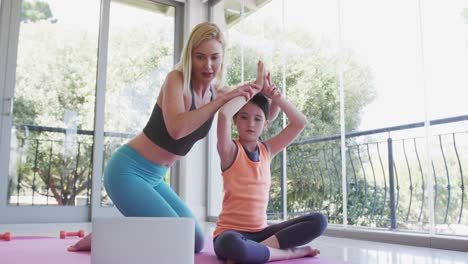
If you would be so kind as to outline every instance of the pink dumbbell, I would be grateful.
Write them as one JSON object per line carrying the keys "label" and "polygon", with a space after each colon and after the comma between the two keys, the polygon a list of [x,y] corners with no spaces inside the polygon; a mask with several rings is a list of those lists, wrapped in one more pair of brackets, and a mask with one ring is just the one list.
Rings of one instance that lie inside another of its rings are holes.
{"label": "pink dumbbell", "polygon": [[77,236],[80,237],[84,237],[85,235],[85,234],[84,230],[80,230],[77,232],[72,232],[60,231],[60,239],[63,239],[67,237]]}
{"label": "pink dumbbell", "polygon": [[0,234],[0,240],[10,241],[11,240],[11,236],[10,232],[7,232],[3,234]]}

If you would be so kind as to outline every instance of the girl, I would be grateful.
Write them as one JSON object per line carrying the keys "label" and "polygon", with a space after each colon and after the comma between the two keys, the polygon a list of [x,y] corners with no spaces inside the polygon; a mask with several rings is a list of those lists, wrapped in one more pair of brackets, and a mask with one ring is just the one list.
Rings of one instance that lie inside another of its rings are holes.
{"label": "girl", "polygon": [[[250,263],[258,263],[309,256],[315,256],[321,252],[309,246],[297,247],[308,243],[322,234],[327,227],[327,219],[321,213],[314,213],[302,216],[277,224],[267,226],[266,212],[268,201],[270,185],[270,162],[280,151],[287,147],[304,128],[307,121],[304,115],[292,104],[283,97],[277,87],[271,85],[271,79],[268,72],[263,83],[263,90],[248,101],[243,97],[236,97],[222,107],[219,111],[217,133],[218,139],[217,146],[221,161],[221,165],[224,183],[224,191],[223,208],[216,225],[214,233],[214,248],[217,256],[229,262]],[[263,142],[259,142],[259,137],[268,123],[266,119],[269,115],[269,101],[265,96],[269,97],[274,104],[284,111],[290,122],[288,126],[277,135]],[[232,141],[231,134],[231,120],[233,120],[238,132],[239,138]]]}

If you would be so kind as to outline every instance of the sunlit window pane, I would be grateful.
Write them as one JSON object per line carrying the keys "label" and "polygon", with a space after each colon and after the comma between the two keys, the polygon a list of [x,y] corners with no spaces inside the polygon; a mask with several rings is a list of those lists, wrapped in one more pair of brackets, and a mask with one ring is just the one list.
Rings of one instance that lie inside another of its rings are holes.
{"label": "sunlit window pane", "polygon": [[92,164],[91,156],[92,150],[96,77],[99,7],[99,2],[90,0],[84,1],[26,1],[22,2],[14,101],[12,134],[11,138],[9,200],[10,205],[85,205],[90,203],[90,180]]}
{"label": "sunlit window pane", "polygon": [[[434,220],[436,233],[466,235],[468,234],[468,202],[466,185],[468,181],[468,122],[466,116],[468,112],[467,100],[468,96],[468,81],[466,74],[468,67],[468,3],[464,1],[431,1],[423,1],[421,12],[422,16],[422,29],[424,56],[424,66],[426,78],[428,115],[430,119],[442,119],[441,124],[430,126],[430,141],[432,162],[430,166],[434,187],[433,199],[434,203]],[[464,119],[457,118],[464,115]],[[448,122],[450,118],[453,122]]]}
{"label": "sunlit window pane", "polygon": [[[319,211],[327,215],[330,224],[344,223],[343,201],[347,204],[347,225],[359,227],[427,233],[433,230],[437,233],[467,235],[468,203],[466,187],[468,166],[468,113],[466,105],[468,86],[465,72],[468,67],[468,7],[465,1],[385,1],[357,0],[346,1],[272,0],[253,3],[248,1],[223,1],[225,21],[231,44],[228,54],[231,59],[228,63],[228,80],[231,85],[254,78],[257,59],[262,59],[273,74],[273,82],[285,90],[285,95],[308,117],[309,123],[295,142],[287,148],[287,162],[283,165],[276,157],[272,164],[272,188],[268,213],[270,219],[294,217],[312,211]],[[342,175],[341,130],[344,126],[346,139],[344,148],[346,179],[344,186]],[[268,138],[282,129],[281,117],[270,125],[263,138]],[[286,193],[286,208],[282,207],[283,193]],[[340,103],[344,103],[344,116],[340,112]],[[281,180],[286,181],[284,191]],[[340,96],[340,86],[345,96]]]}
{"label": "sunlit window pane", "polygon": [[[428,216],[423,213],[427,194],[422,187],[424,177],[421,163],[425,152],[424,127],[393,129],[389,127],[425,121],[424,98],[424,78],[422,68],[420,37],[417,1],[394,1],[377,4],[375,1],[357,0],[343,3],[342,35],[345,58],[354,58],[355,64],[345,69],[346,133],[369,130],[368,134],[361,136],[352,136],[347,139],[347,171],[349,191],[348,195],[349,225],[383,228],[391,227],[391,218],[396,217],[396,228],[401,230],[428,231]],[[390,212],[390,195],[395,197],[395,217]],[[351,81],[357,76],[363,76],[363,82]],[[389,157],[393,157],[394,165],[389,168]],[[390,189],[390,176],[396,185]],[[356,114],[354,118],[349,118],[350,111]],[[362,106],[357,112],[354,104]],[[393,16],[398,12],[398,20]],[[361,68],[361,72],[355,70]]]}

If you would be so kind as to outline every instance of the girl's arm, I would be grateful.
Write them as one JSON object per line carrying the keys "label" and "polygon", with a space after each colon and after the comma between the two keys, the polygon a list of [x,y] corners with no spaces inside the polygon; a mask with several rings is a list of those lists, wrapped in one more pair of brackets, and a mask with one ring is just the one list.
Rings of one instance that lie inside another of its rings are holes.
{"label": "girl's arm", "polygon": [[277,88],[273,86],[270,94],[272,101],[277,104],[280,109],[284,111],[289,121],[289,123],[287,127],[283,129],[280,133],[265,142],[269,149],[271,159],[290,144],[304,128],[307,123],[307,120],[303,113],[298,110],[294,105],[283,97]]}
{"label": "girl's arm", "polygon": [[235,157],[235,144],[232,140],[231,123],[233,117],[250,99],[254,95],[262,90],[264,86],[265,74],[263,61],[259,61],[257,65],[257,76],[255,84],[248,83],[244,85],[249,85],[252,90],[252,95],[250,98],[240,97],[240,96],[232,99],[223,106],[220,110],[218,114],[217,135],[217,149],[220,156],[221,162],[221,166],[222,170],[226,169],[227,167],[231,165]]}
{"label": "girl's arm", "polygon": [[[221,161],[221,166],[222,170],[226,169],[227,167],[231,165],[235,157],[235,144],[232,140],[231,124],[233,117],[248,101],[245,97],[239,96],[232,99],[223,106],[218,113],[217,132],[217,148]],[[252,92],[252,96],[259,92],[261,88],[255,84],[248,83],[243,85],[250,88]]]}
{"label": "girl's arm", "polygon": [[251,91],[249,86],[239,86],[231,91],[219,95],[209,103],[192,111],[186,111],[185,109],[183,89],[183,78],[181,73],[177,71],[172,71],[168,76],[162,88],[162,101],[161,106],[165,122],[169,135],[176,140],[186,136],[196,130],[216,113],[220,107],[233,98],[238,97],[251,98]]}

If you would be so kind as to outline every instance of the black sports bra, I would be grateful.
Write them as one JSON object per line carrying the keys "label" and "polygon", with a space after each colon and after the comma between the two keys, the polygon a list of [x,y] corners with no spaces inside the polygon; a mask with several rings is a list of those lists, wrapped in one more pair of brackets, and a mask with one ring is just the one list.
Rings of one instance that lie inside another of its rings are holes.
{"label": "black sports bra", "polygon": [[[207,135],[211,127],[214,117],[212,117],[190,134],[177,140],[173,139],[169,134],[164,120],[162,110],[156,102],[150,118],[143,131],[143,132],[152,142],[171,153],[181,156],[186,155],[196,142]],[[192,101],[191,106],[189,111],[196,109],[194,98],[194,93],[191,86]],[[209,101],[213,101],[213,91],[210,86],[211,97]]]}

